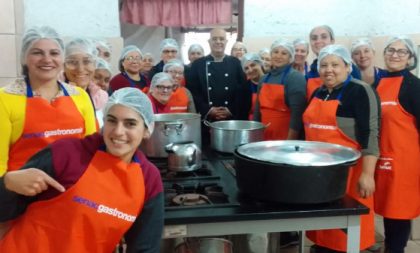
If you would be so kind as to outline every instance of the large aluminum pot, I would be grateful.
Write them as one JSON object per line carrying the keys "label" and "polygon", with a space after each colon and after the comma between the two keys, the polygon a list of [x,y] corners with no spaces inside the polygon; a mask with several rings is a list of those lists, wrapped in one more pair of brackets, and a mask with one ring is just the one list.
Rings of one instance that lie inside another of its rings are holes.
{"label": "large aluminum pot", "polygon": [[152,136],[148,139],[143,141],[140,148],[148,157],[159,158],[163,158],[168,157],[168,153],[165,150],[165,146],[171,143],[177,143],[190,141],[196,144],[201,150],[201,119],[200,114],[190,113],[173,113],[169,114],[155,114],[155,128]]}
{"label": "large aluminum pot", "polygon": [[186,238],[183,243],[177,245],[175,249],[175,253],[231,253],[233,252],[232,248],[232,244],[229,240],[218,238]]}
{"label": "large aluminum pot", "polygon": [[212,122],[204,121],[204,124],[211,128],[210,129],[211,147],[216,150],[220,152],[233,153],[236,147],[243,144],[260,141],[264,140],[264,131],[267,126],[261,123],[256,121],[236,120],[227,120],[223,121]]}
{"label": "large aluminum pot", "polygon": [[234,153],[237,184],[241,193],[252,198],[264,201],[300,204],[310,204],[330,202],[342,198],[345,193],[347,184],[349,168],[357,162],[361,155],[359,151],[344,146],[320,142],[298,141],[262,141],[243,145],[237,148]]}

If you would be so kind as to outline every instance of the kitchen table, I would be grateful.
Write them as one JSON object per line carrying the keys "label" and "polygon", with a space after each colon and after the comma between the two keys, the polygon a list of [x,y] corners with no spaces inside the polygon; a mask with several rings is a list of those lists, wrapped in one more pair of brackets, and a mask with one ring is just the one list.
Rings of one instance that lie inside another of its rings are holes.
{"label": "kitchen table", "polygon": [[[261,202],[247,198],[239,193],[231,166],[226,166],[232,163],[232,158],[228,156],[207,156],[213,165],[214,172],[220,176],[220,182],[230,199],[230,204],[215,206],[169,208],[165,209],[165,219],[164,238],[211,236],[232,235],[239,234],[293,231],[301,231],[339,228],[346,229],[348,234],[347,244],[349,253],[359,253],[360,229],[360,216],[369,212],[368,208],[350,197],[346,196],[339,200],[330,203],[303,205],[295,205]],[[303,253],[303,240],[301,235],[300,246]]]}

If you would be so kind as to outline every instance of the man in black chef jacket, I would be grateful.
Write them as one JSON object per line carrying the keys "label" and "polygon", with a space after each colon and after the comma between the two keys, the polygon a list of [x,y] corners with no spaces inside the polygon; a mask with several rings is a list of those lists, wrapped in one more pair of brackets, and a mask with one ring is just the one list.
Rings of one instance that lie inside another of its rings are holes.
{"label": "man in black chef jacket", "polygon": [[[211,50],[210,54],[193,62],[190,74],[187,78],[186,86],[192,93],[197,110],[201,114],[202,118],[211,121],[227,120],[231,119],[238,120],[246,120],[251,104],[251,89],[246,83],[246,78],[241,66],[240,61],[236,58],[225,54],[225,48],[227,43],[225,30],[218,28],[214,28],[210,34],[209,44]],[[209,143],[209,133],[207,127],[202,130],[203,143]]]}

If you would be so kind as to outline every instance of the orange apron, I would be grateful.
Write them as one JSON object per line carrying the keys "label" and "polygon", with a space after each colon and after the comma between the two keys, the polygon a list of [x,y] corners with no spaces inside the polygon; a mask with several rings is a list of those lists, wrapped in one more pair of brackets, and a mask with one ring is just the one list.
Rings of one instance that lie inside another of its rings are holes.
{"label": "orange apron", "polygon": [[286,140],[288,135],[291,114],[290,110],[286,104],[285,99],[285,87],[284,82],[285,78],[290,70],[291,66],[289,66],[284,72],[282,79],[280,84],[274,84],[266,83],[271,75],[270,73],[267,75],[261,87],[258,97],[260,107],[261,117],[261,122],[265,125],[269,126],[265,129],[264,136],[264,140]]}
{"label": "orange apron", "polygon": [[180,85],[172,95],[165,107],[169,108],[168,109],[168,113],[184,113],[188,112],[188,103],[189,101],[187,93],[186,88]]}
{"label": "orange apron", "polygon": [[[306,140],[313,141],[319,141],[342,145],[348,147],[360,150],[358,143],[347,136],[338,128],[336,117],[336,113],[339,103],[339,99],[336,100],[324,101],[315,97],[311,102],[303,115],[303,119],[305,130]],[[346,193],[363,204],[370,208],[369,214],[361,216],[361,224],[360,249],[366,249],[375,243],[375,238],[373,203],[373,197],[365,199],[358,196],[357,187],[358,180],[362,171],[362,159],[359,159],[358,163],[350,169],[349,174]],[[347,235],[342,229],[330,229],[329,230],[311,231],[307,231],[307,237],[318,245],[340,251],[346,251],[347,247]]]}
{"label": "orange apron", "polygon": [[313,78],[308,78],[307,83],[307,101],[310,101],[314,92],[317,88],[321,87],[322,83],[323,83],[320,77],[311,77]]}
{"label": "orange apron", "polygon": [[85,172],[75,185],[62,194],[49,200],[36,202],[30,205],[24,214],[16,220],[11,229],[0,242],[0,252],[15,253],[93,253],[111,253],[124,234],[131,226],[143,207],[145,196],[145,189],[143,175],[139,163],[135,162],[127,164],[116,157],[102,151],[97,151]]}
{"label": "orange apron", "polygon": [[382,78],[377,88],[381,101],[382,116],[381,119],[380,144],[380,158],[377,165],[376,171],[375,211],[384,217],[396,219],[413,219],[420,215],[420,153],[419,134],[415,117],[404,110],[398,100],[398,96],[403,79],[403,76]]}
{"label": "orange apron", "polygon": [[83,117],[78,110],[72,99],[61,83],[60,86],[64,93],[64,96],[56,98],[51,103],[44,99],[39,97],[33,97],[33,93],[30,85],[27,79],[27,93],[25,119],[23,130],[21,137],[10,147],[8,165],[8,171],[16,170],[23,166],[27,160],[37,152],[56,140],[69,137],[83,138],[85,134],[85,122]]}

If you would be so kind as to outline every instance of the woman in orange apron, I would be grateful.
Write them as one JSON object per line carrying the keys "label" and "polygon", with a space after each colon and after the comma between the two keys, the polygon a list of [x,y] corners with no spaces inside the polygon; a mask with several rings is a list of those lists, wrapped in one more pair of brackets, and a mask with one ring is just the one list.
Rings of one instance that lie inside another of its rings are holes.
{"label": "woman in orange apron", "polygon": [[11,221],[10,229],[0,237],[0,252],[17,253],[53,253],[57,252],[70,253],[112,252],[121,238],[125,236],[128,252],[159,252],[159,248],[163,223],[163,190],[159,171],[138,149],[141,141],[152,133],[154,124],[152,108],[149,100],[145,94],[134,88],[125,88],[117,91],[112,95],[104,110],[105,120],[102,134],[95,134],[82,139],[71,138],[58,141],[37,153],[20,171],[9,172],[0,178],[2,183],[0,189],[0,222]]}
{"label": "woman in orange apron", "polygon": [[388,253],[403,253],[411,231],[411,220],[419,216],[420,212],[420,142],[419,138],[420,110],[420,80],[409,71],[416,68],[417,62],[416,47],[408,37],[398,36],[390,39],[384,50],[384,59],[386,71],[380,71],[380,81],[377,87],[377,91],[380,97],[382,110],[380,138],[380,148],[381,154],[376,170],[377,191],[375,193],[375,212],[384,217],[385,246]]}
{"label": "woman in orange apron", "polygon": [[196,113],[196,109],[191,92],[185,87],[184,70],[184,65],[180,60],[176,59],[171,59],[165,64],[163,68],[163,72],[170,74],[174,82],[176,89],[166,105],[171,113],[182,113],[180,112]]}
{"label": "woman in orange apron", "polygon": [[267,74],[263,78],[262,84],[258,88],[258,93],[254,111],[254,120],[259,121],[268,126],[265,131],[265,140],[276,140],[297,139],[302,129],[302,114],[306,108],[305,79],[303,75],[291,67],[294,57],[294,48],[292,44],[285,40],[276,40],[271,47],[271,58],[272,70]]}
{"label": "woman in orange apron", "polygon": [[249,119],[253,121],[253,113],[257,97],[257,95],[258,85],[260,81],[264,74],[263,69],[263,62],[259,55],[255,53],[247,53],[242,57],[241,64],[244,71],[247,77],[247,85],[251,87],[252,93],[252,103],[249,115]]}
{"label": "woman in orange apron", "polygon": [[57,33],[50,27],[42,27],[28,30],[23,37],[21,53],[22,57],[21,61],[24,79],[19,79],[14,83],[0,90],[0,130],[1,134],[0,143],[0,176],[9,170],[15,170],[19,168],[35,153],[54,141],[62,138],[71,137],[81,138],[96,131],[94,112],[90,99],[84,90],[58,81],[57,77],[62,70],[63,62],[63,44]]}
{"label": "woman in orange apron", "polygon": [[[320,50],[326,46],[334,44],[335,40],[334,32],[330,26],[326,25],[321,25],[323,26],[318,26],[313,28],[310,33],[309,38],[310,43],[311,47],[313,53],[318,57]],[[322,85],[322,81],[320,78],[317,67],[318,63],[318,59],[315,59],[310,66],[310,71],[306,74],[307,84],[307,96],[308,102],[312,96],[314,91]],[[356,79],[361,79],[360,71],[358,69],[353,63],[352,68],[351,76]]]}
{"label": "woman in orange apron", "polygon": [[96,67],[97,50],[94,43],[87,39],[77,38],[68,42],[65,47],[64,73],[66,82],[84,89],[89,95],[96,111],[101,111],[108,99],[108,93],[95,84],[94,79],[94,75]]}
{"label": "woman in orange apron", "polygon": [[[373,194],[375,189],[374,174],[375,166],[379,152],[377,135],[379,130],[379,106],[376,94],[372,88],[363,82],[351,78],[351,58],[347,49],[340,45],[330,45],[320,50],[318,68],[323,85],[315,93],[303,116],[306,140],[333,143],[360,150],[363,156],[351,170],[349,174],[346,193],[370,208],[370,213],[361,217],[361,226],[360,249],[365,249],[375,244],[374,231]],[[326,248],[337,251],[346,251],[347,245],[347,236],[345,231],[338,229],[311,231],[307,232],[308,238],[314,242],[313,251],[320,252]]]}
{"label": "woman in orange apron", "polygon": [[360,70],[361,74],[361,80],[371,85],[379,83],[379,73],[380,69],[374,65],[375,55],[375,50],[371,40],[367,38],[360,38],[352,42],[351,52],[353,61],[357,66]]}

